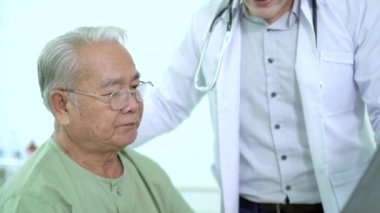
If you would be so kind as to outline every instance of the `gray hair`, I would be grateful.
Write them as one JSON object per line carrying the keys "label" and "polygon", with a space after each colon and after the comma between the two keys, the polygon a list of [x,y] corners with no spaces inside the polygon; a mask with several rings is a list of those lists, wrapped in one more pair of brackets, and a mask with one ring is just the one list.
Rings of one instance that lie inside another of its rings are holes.
{"label": "gray hair", "polygon": [[[58,37],[49,42],[44,48],[41,53],[38,60],[38,74],[41,96],[46,107],[51,111],[51,107],[49,101],[49,96],[54,89],[70,89],[74,88],[76,81],[81,75],[81,63],[79,59],[79,55],[77,53],[77,48],[82,45],[87,45],[105,42],[115,42],[123,46],[126,39],[126,35],[125,31],[117,27],[105,26],[107,27],[81,27]],[[70,98],[74,100],[72,96]]]}

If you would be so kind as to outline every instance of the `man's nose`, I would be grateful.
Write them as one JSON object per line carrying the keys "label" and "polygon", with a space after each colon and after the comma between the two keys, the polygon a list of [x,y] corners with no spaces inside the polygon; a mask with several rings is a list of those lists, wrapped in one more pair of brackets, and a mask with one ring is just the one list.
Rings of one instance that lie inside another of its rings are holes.
{"label": "man's nose", "polygon": [[126,97],[127,104],[122,110],[123,112],[127,112],[132,111],[132,112],[137,110],[141,107],[143,103],[137,100],[136,93],[131,94],[127,99]]}

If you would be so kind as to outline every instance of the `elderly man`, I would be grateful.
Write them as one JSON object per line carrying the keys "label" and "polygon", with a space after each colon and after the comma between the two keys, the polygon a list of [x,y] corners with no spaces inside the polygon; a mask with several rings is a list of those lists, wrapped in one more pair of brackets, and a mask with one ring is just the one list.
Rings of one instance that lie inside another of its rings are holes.
{"label": "elderly man", "polygon": [[142,81],[130,54],[122,44],[126,34],[121,29],[113,27],[83,27],[56,38],[47,45],[40,56],[38,66],[39,82],[42,96],[45,104],[55,117],[55,130],[51,137],[2,188],[0,194],[0,212],[16,212],[73,213],[148,212],[179,213],[192,211],[172,184],[165,172],[153,161],[129,149],[122,150],[135,140],[143,111],[143,100],[148,94],[152,83]]}

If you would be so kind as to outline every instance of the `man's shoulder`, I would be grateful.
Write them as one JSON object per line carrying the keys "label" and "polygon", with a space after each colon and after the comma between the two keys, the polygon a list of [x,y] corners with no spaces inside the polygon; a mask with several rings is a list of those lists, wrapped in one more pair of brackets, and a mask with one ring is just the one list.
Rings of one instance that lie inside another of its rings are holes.
{"label": "man's shoulder", "polygon": [[124,151],[123,149],[122,155],[132,161],[132,163],[137,164],[139,167],[148,168],[162,169],[160,165],[154,160],[143,154],[135,150],[131,149],[125,149]]}
{"label": "man's shoulder", "polygon": [[8,199],[25,195],[31,196],[36,195],[36,196],[45,188],[51,188],[51,186],[58,183],[60,175],[53,172],[58,169],[59,166],[54,164],[54,151],[49,148],[48,144],[44,144],[29,159],[4,183],[0,190],[0,202],[3,202]]}
{"label": "man's shoulder", "polygon": [[162,167],[153,159],[149,158],[149,157],[142,154],[137,151],[130,149],[126,149],[122,151],[122,156],[128,159],[143,176],[152,180],[155,179],[162,181],[166,179],[169,180],[168,176]]}

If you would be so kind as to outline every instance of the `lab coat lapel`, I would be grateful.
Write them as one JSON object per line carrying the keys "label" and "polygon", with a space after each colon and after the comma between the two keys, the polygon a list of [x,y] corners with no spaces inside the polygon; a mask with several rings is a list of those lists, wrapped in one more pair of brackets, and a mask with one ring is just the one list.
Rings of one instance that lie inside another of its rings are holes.
{"label": "lab coat lapel", "polygon": [[322,111],[322,94],[323,84],[320,79],[319,62],[318,51],[317,51],[312,20],[311,1],[307,0],[305,1],[301,1],[301,8],[297,48],[297,54],[295,70],[298,84],[301,96],[303,110],[306,127],[309,146],[319,188],[324,207],[325,212],[339,212],[336,200],[330,182],[328,174],[328,165],[325,152],[323,132],[323,125],[321,117]]}
{"label": "lab coat lapel", "polygon": [[218,116],[217,125],[218,129],[216,137],[218,137],[219,143],[217,148],[219,155],[217,159],[220,165],[220,181],[222,185],[223,205],[223,212],[235,212],[238,210],[239,182],[239,143],[240,89],[240,71],[241,37],[239,21],[239,14],[237,14],[238,9],[233,11],[237,12],[234,15],[232,34],[230,43],[225,54],[218,82],[216,86],[216,104]]}

